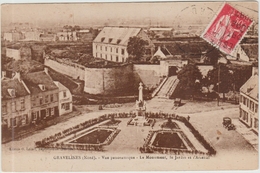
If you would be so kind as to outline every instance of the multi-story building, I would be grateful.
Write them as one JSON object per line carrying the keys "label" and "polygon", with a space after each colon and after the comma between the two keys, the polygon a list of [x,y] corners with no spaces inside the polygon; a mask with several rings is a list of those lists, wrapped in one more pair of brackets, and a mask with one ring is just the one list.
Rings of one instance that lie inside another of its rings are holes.
{"label": "multi-story building", "polygon": [[24,74],[24,81],[31,93],[31,114],[33,122],[35,122],[49,118],[53,118],[57,116],[59,116],[59,108],[58,110],[59,102],[59,89],[52,79],[48,74],[48,71],[46,67],[44,71],[42,71]]}
{"label": "multi-story building", "polygon": [[23,37],[22,33],[20,32],[5,32],[3,35],[3,39],[7,41],[14,42],[21,40]]}
{"label": "multi-story building", "polygon": [[55,83],[59,89],[59,107],[58,105],[59,111],[59,115],[62,115],[72,112],[72,95],[69,89],[67,88],[59,82],[55,81]]}
{"label": "multi-story building", "polygon": [[239,118],[242,123],[243,121],[243,123],[254,131],[258,133],[258,129],[259,125],[258,119],[258,75],[252,75],[248,80],[240,89],[240,114]]}
{"label": "multi-story building", "polygon": [[[146,33],[140,28],[134,28],[114,27],[104,27],[94,40],[93,43],[93,56],[97,58],[102,58],[110,61],[121,62],[125,62],[128,58],[127,45],[130,37],[135,37],[133,36],[139,37],[148,42],[148,43],[147,47],[151,48],[151,50],[154,48],[153,44]],[[150,53],[153,54],[153,51]]]}
{"label": "multi-story building", "polygon": [[16,73],[14,77],[10,79],[11,78],[2,78],[1,82],[2,90],[2,121],[2,128],[4,127],[8,129],[13,128],[25,126],[30,124],[31,120],[31,116],[30,111],[31,107],[30,92],[24,82],[20,78],[20,74]]}

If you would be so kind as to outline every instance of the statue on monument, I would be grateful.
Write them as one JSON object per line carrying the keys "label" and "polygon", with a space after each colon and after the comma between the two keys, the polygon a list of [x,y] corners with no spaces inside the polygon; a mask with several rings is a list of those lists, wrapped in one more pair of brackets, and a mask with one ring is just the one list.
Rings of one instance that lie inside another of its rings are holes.
{"label": "statue on monument", "polygon": [[139,96],[137,101],[136,99],[136,106],[137,110],[146,110],[146,104],[143,99],[143,85],[140,81],[139,85],[139,89],[138,87],[139,91]]}

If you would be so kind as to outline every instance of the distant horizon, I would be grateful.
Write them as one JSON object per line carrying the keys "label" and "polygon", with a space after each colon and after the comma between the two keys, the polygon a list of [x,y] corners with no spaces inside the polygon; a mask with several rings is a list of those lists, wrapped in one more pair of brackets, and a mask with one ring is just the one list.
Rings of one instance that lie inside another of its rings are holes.
{"label": "distant horizon", "polygon": [[[223,2],[155,2],[144,2],[140,3],[136,2],[126,3],[121,2],[117,3],[106,2],[104,3],[68,3],[64,4],[60,3],[52,4],[6,4],[2,5],[1,17],[2,27],[8,27],[12,23],[31,23],[35,27],[41,27],[45,28],[50,27],[58,27],[66,25],[93,26],[132,26],[136,25],[155,26],[164,26],[193,25],[207,25],[216,14],[223,4]],[[258,4],[250,2],[228,2],[233,6],[251,18],[258,24]],[[195,3],[197,10],[203,9],[207,9],[203,11],[196,11],[194,16],[192,9]]]}

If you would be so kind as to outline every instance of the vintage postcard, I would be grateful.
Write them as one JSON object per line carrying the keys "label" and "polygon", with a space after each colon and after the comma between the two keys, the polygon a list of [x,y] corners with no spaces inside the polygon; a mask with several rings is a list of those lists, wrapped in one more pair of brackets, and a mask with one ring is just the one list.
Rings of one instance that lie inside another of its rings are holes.
{"label": "vintage postcard", "polygon": [[77,172],[100,171],[195,171],[257,170],[259,161],[258,69],[258,1],[229,1],[203,2],[189,1],[175,2],[109,2],[85,3],[1,4],[1,135],[2,171],[15,172]]}

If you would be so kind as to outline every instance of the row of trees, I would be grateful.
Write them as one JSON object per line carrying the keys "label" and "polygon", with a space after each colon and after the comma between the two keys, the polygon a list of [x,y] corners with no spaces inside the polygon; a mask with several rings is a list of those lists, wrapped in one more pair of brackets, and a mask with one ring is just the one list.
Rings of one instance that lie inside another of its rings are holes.
{"label": "row of trees", "polygon": [[[212,93],[211,89],[213,89],[214,94],[215,93],[223,93],[223,100],[225,100],[225,93],[229,92],[230,91],[239,91],[239,88],[248,80],[251,75],[251,66],[246,66],[235,68],[231,68],[224,64],[219,64],[215,65],[213,69],[208,72],[207,76],[203,78],[202,74],[198,68],[195,64],[187,64],[178,74],[178,79],[180,79],[180,90],[186,95],[190,95],[193,99],[195,95],[201,94],[202,90],[202,86],[208,88],[208,93]],[[214,87],[210,89],[211,85],[212,86]]]}

